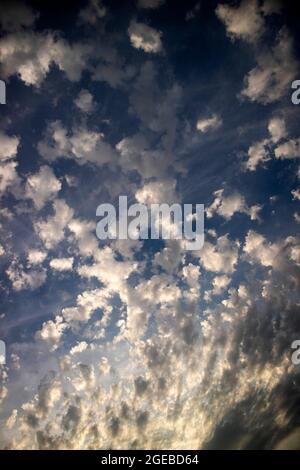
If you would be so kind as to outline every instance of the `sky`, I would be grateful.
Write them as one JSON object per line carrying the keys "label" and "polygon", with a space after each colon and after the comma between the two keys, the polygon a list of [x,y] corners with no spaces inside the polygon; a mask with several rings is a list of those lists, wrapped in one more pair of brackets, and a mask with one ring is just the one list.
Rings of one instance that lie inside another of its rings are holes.
{"label": "sky", "polygon": [[[292,343],[300,338],[300,164],[299,107],[291,101],[293,80],[300,79],[299,15],[294,3],[271,0],[212,1],[137,0],[128,1],[90,0],[86,1],[38,2],[1,1],[0,9],[0,79],[6,83],[6,104],[0,105],[0,339],[6,344],[6,362],[0,365],[0,449],[300,449],[300,367],[292,359]],[[126,195],[130,203],[205,204],[205,242],[201,250],[186,251],[183,240],[99,240],[96,235],[96,207],[104,202],[118,206],[119,195]]]}

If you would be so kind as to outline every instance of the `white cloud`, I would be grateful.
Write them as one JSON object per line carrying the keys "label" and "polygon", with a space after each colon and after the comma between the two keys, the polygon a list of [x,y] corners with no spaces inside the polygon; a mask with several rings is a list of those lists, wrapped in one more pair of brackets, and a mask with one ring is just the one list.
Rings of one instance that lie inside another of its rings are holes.
{"label": "white cloud", "polygon": [[34,223],[34,228],[37,234],[43,242],[46,248],[50,249],[56,246],[59,242],[63,240],[66,227],[71,220],[73,216],[73,210],[62,200],[55,200],[53,203],[54,215],[50,215],[45,221],[38,221]]}
{"label": "white cloud", "polygon": [[300,200],[300,189],[296,189],[291,192],[291,193],[293,197],[294,200]]}
{"label": "white cloud", "polygon": [[8,277],[12,284],[13,289],[17,291],[28,289],[33,290],[38,288],[46,281],[47,274],[45,269],[31,270],[25,271],[23,265],[17,261],[13,261],[6,271]]}
{"label": "white cloud", "polygon": [[261,264],[266,267],[274,265],[276,258],[280,252],[280,246],[277,244],[272,244],[267,241],[264,236],[254,231],[250,230],[246,237],[244,246],[243,250],[248,256],[249,260],[257,262]]}
{"label": "white cloud", "polygon": [[217,5],[216,13],[220,20],[225,24],[227,33],[232,39],[237,38],[251,42],[255,42],[264,33],[265,27],[264,19],[261,13],[258,2],[255,0],[242,0],[239,6],[235,7],[224,4]]}
{"label": "white cloud", "polygon": [[41,330],[36,333],[36,338],[45,342],[49,347],[51,351],[55,351],[58,347],[60,343],[61,338],[65,330],[67,329],[68,325],[64,323],[62,317],[56,316],[54,321],[50,320],[43,323]]}
{"label": "white cloud", "polygon": [[0,131],[0,161],[3,162],[12,158],[16,157],[20,141],[19,137],[13,136],[9,136]]}
{"label": "white cloud", "polygon": [[213,287],[212,292],[213,295],[219,295],[227,288],[231,281],[231,279],[229,276],[225,275],[221,275],[221,276],[215,276],[212,282]]}
{"label": "white cloud", "polygon": [[287,136],[287,132],[285,123],[284,119],[276,117],[271,119],[268,125],[268,130],[271,136],[272,143],[276,143]]}
{"label": "white cloud", "polygon": [[12,186],[14,182],[15,183],[20,180],[19,179],[16,169],[17,165],[17,162],[13,161],[4,164],[0,163],[0,193],[5,193],[6,189],[11,187]]}
{"label": "white cloud", "polygon": [[53,161],[61,157],[74,159],[79,164],[83,164],[90,162],[98,165],[102,165],[109,162],[114,163],[116,156],[115,150],[107,143],[103,139],[103,134],[89,130],[84,127],[74,128],[70,133],[63,126],[60,121],[55,121],[49,124],[43,140],[38,143],[38,151],[46,160]]}
{"label": "white cloud", "polygon": [[295,140],[290,140],[276,147],[275,152],[275,157],[279,159],[287,159],[300,158],[300,139],[293,139]]}
{"label": "white cloud", "polygon": [[82,89],[77,97],[74,102],[77,107],[83,112],[88,114],[92,112],[94,107],[93,96],[88,90]]}
{"label": "white cloud", "polygon": [[7,78],[14,75],[18,75],[25,84],[39,86],[46,76],[49,71],[52,64],[56,64],[60,70],[64,71],[69,80],[74,81],[78,81],[85,66],[91,51],[90,45],[78,44],[71,45],[64,40],[53,34],[49,33],[18,32],[4,37],[0,39],[0,61],[2,64],[2,77]]}
{"label": "white cloud", "polygon": [[54,199],[60,190],[61,188],[61,183],[56,177],[52,169],[48,166],[42,166],[37,173],[30,175],[27,179],[25,189],[25,197],[32,199],[34,204],[37,209],[41,209],[46,203]]}
{"label": "white cloud", "polygon": [[261,206],[257,205],[250,207],[248,207],[243,196],[237,191],[227,196],[224,195],[224,190],[222,189],[214,192],[215,199],[211,205],[206,209],[207,217],[210,218],[216,213],[218,214],[227,220],[230,220],[234,214],[238,212],[248,214],[252,221],[258,219],[258,214],[261,209]]}
{"label": "white cloud", "polygon": [[30,266],[40,264],[47,258],[47,252],[39,250],[33,249],[32,249],[28,251],[27,258],[28,266]]}
{"label": "white cloud", "polygon": [[98,22],[99,19],[103,18],[106,14],[106,9],[103,4],[101,0],[88,0],[87,6],[80,11],[79,14],[79,19],[84,22],[89,24],[94,25]]}
{"label": "white cloud", "polygon": [[74,258],[72,257],[68,257],[70,258],[55,258],[51,259],[50,263],[49,263],[51,268],[58,271],[68,271],[72,270],[73,266]]}
{"label": "white cloud", "polygon": [[162,49],[161,36],[161,32],[158,31],[145,24],[141,23],[137,23],[136,21],[132,21],[129,26],[128,31],[130,39],[132,46],[138,49],[141,49],[148,53],[159,53]]}
{"label": "white cloud", "polygon": [[257,66],[249,72],[245,78],[245,86],[240,95],[247,98],[251,101],[266,104],[274,102],[280,99],[290,88],[291,84],[297,73],[298,65],[293,53],[293,46],[292,41],[288,33],[284,29],[279,32],[276,43],[271,50],[264,50],[257,55]]}
{"label": "white cloud", "polygon": [[196,127],[200,132],[205,133],[209,131],[210,130],[215,130],[219,128],[222,124],[223,122],[220,116],[219,116],[215,114],[210,117],[205,119],[199,119],[197,122]]}
{"label": "white cloud", "polygon": [[198,255],[195,253],[200,258],[200,262],[207,271],[218,272],[230,273],[234,271],[238,260],[238,256],[239,244],[237,241],[233,241],[229,240],[228,235],[220,236],[216,241],[216,245],[206,241],[202,249]]}

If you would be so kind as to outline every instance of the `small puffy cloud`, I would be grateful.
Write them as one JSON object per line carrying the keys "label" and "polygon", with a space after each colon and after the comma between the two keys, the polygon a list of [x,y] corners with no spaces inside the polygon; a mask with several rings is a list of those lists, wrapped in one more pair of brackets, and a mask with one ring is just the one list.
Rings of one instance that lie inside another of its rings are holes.
{"label": "small puffy cloud", "polygon": [[228,235],[220,236],[216,241],[216,245],[206,241],[202,249],[198,255],[203,266],[207,271],[216,272],[232,273],[235,270],[236,264],[238,260],[239,242],[235,241],[231,241],[228,237]]}
{"label": "small puffy cloud", "polygon": [[46,160],[51,161],[64,157],[73,159],[79,164],[84,164],[88,162],[100,165],[108,162],[113,163],[116,157],[116,152],[108,143],[104,142],[102,133],[91,131],[84,127],[75,128],[69,132],[65,129],[60,121],[54,121],[49,124],[46,131],[43,139],[38,144],[38,151]]}
{"label": "small puffy cloud", "polygon": [[227,288],[231,281],[231,279],[229,276],[225,275],[215,276],[212,282],[213,287],[212,292],[213,295],[219,295]]}
{"label": "small puffy cloud", "polygon": [[10,187],[19,180],[19,178],[16,170],[17,164],[17,162],[13,161],[4,164],[0,163],[0,193],[3,193]]}
{"label": "small puffy cloud", "polygon": [[27,86],[32,85],[39,86],[48,73],[52,64],[56,64],[59,69],[65,72],[68,79],[72,81],[78,81],[85,66],[91,51],[91,47],[84,44],[77,44],[71,45],[56,35],[49,33],[37,33],[24,31],[8,35],[0,39],[0,58],[2,75],[5,79],[16,74]]}
{"label": "small puffy cloud", "polygon": [[177,202],[178,197],[176,195],[176,180],[166,180],[162,182],[158,181],[147,183],[141,188],[136,192],[135,197],[138,202],[146,205],[151,204],[167,203],[170,204]]}
{"label": "small puffy cloud", "polygon": [[237,191],[227,196],[224,195],[224,190],[222,189],[214,192],[215,199],[211,205],[207,209],[207,217],[210,218],[216,213],[221,216],[227,220],[230,220],[234,214],[238,212],[246,214],[250,216],[251,220],[255,220],[258,218],[258,214],[261,209],[261,206],[257,205],[250,207],[248,207],[243,196]]}
{"label": "small puffy cloud", "polygon": [[223,122],[221,117],[215,114],[211,116],[211,117],[203,119],[199,119],[197,122],[196,126],[197,130],[203,133],[205,133],[209,131],[210,130],[214,130],[218,129],[221,126]]}
{"label": "small puffy cloud", "polygon": [[295,212],[294,214],[294,218],[297,224],[298,222],[300,225],[300,213]]}
{"label": "small puffy cloud", "polygon": [[88,114],[92,112],[94,107],[93,98],[93,96],[88,90],[82,89],[77,97],[74,102],[77,107],[83,112]]}
{"label": "small puffy cloud", "polygon": [[52,169],[48,166],[42,166],[38,172],[29,176],[26,183],[25,190],[25,197],[32,199],[34,204],[37,209],[41,209],[47,202],[54,199],[61,188],[61,183],[56,177]]}
{"label": "small puffy cloud", "polygon": [[103,4],[102,0],[88,0],[87,6],[80,11],[79,14],[79,18],[82,22],[94,25],[98,22],[99,19],[103,18],[106,14],[106,9]]}
{"label": "small puffy cloud", "polygon": [[2,245],[1,243],[0,245],[0,256],[3,256],[5,254],[5,250],[3,246]]}
{"label": "small puffy cloud", "polygon": [[283,143],[277,147],[276,146],[275,153],[275,157],[279,159],[289,159],[300,158],[300,139],[293,139],[295,140],[290,140],[287,142]]}
{"label": "small puffy cloud", "polygon": [[265,139],[261,141],[254,144],[249,147],[248,154],[248,158],[245,164],[246,169],[251,171],[255,171],[258,165],[263,164],[271,159],[269,152],[268,146],[269,140]]}
{"label": "small puffy cloud", "polygon": [[58,347],[62,336],[64,332],[68,326],[67,324],[63,322],[63,318],[59,316],[56,316],[54,321],[50,320],[43,323],[41,330],[36,333],[36,338],[45,342],[49,347],[50,351],[55,351]]}
{"label": "small puffy cloud", "polygon": [[22,264],[18,263],[17,261],[13,261],[6,271],[8,277],[12,284],[13,289],[17,291],[28,289],[33,290],[38,288],[45,282],[47,275],[46,270],[44,269],[29,270],[25,270]]}
{"label": "small puffy cloud", "polygon": [[154,9],[158,8],[163,4],[165,3],[165,0],[138,0],[138,2],[137,4],[139,8],[146,9]]}
{"label": "small puffy cloud", "polygon": [[137,23],[136,21],[132,21],[129,26],[128,31],[130,39],[132,46],[138,49],[141,49],[148,53],[159,53],[162,49],[161,36],[161,32],[160,32],[149,26],[145,24],[141,23]]}
{"label": "small puffy cloud", "polygon": [[244,246],[243,250],[247,255],[250,261],[259,263],[266,267],[270,267],[274,265],[276,258],[280,252],[280,246],[277,244],[272,244],[266,240],[264,236],[254,231],[250,230],[246,237]]}
{"label": "small puffy cloud", "polygon": [[271,136],[272,143],[276,143],[287,136],[287,132],[285,123],[284,119],[276,117],[271,119],[268,125],[268,130]]}
{"label": "small puffy cloud", "polygon": [[18,137],[14,136],[9,136],[4,133],[0,130],[0,161],[3,162],[13,158],[16,157],[20,140]]}
{"label": "small puffy cloud", "polygon": [[86,350],[88,346],[88,344],[84,341],[82,341],[75,346],[71,348],[70,353],[72,355],[74,355],[82,352]]}
{"label": "small puffy cloud", "polygon": [[29,266],[40,264],[45,260],[47,256],[47,252],[39,250],[33,249],[32,249],[28,251],[27,256],[27,261]]}
{"label": "small puffy cloud", "polygon": [[72,257],[68,257],[70,258],[53,258],[49,263],[51,268],[58,271],[68,271],[72,270],[73,266],[74,258]]}
{"label": "small puffy cloud", "polygon": [[253,102],[258,102],[264,104],[275,102],[283,96],[290,88],[290,86],[298,71],[298,65],[293,53],[293,45],[292,40],[286,30],[284,29],[279,32],[276,43],[271,50],[263,50],[257,57],[257,66],[248,73],[244,80],[245,86],[240,95],[246,98]]}
{"label": "small puffy cloud", "polygon": [[295,189],[297,190],[293,190],[291,193],[293,197],[294,200],[299,200],[300,202],[300,189]]}
{"label": "small puffy cloud", "polygon": [[18,1],[10,0],[1,2],[0,17],[0,23],[2,30],[9,32],[17,31],[23,28],[32,26],[34,23],[38,15],[27,5]]}
{"label": "small puffy cloud", "polygon": [[251,42],[255,42],[263,33],[265,28],[265,24],[264,19],[261,13],[258,1],[254,0],[243,0],[238,7],[222,4],[217,6],[216,13],[219,18],[225,25],[228,36],[234,39],[236,38]]}
{"label": "small puffy cloud", "polygon": [[34,223],[34,228],[37,234],[43,242],[46,248],[50,249],[57,245],[61,241],[63,240],[66,227],[71,220],[73,216],[73,210],[62,200],[55,200],[53,204],[54,214],[49,216],[46,220],[38,221]]}

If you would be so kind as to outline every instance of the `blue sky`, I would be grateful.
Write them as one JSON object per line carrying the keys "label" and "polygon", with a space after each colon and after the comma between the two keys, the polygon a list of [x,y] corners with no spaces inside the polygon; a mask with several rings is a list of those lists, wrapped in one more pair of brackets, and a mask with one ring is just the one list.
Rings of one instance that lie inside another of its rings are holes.
{"label": "blue sky", "polygon": [[[17,449],[130,448],[294,448],[299,440],[299,369],[292,361],[292,342],[300,338],[299,305],[300,260],[300,167],[299,106],[291,104],[292,82],[299,78],[299,38],[296,7],[274,0],[244,0],[240,2],[143,0],[128,2],[92,0],[85,2],[37,3],[1,2],[0,78],[6,82],[7,104],[1,106],[0,145],[0,251],[1,283],[0,339],[6,341],[7,362],[1,366],[1,416],[0,447]],[[180,202],[205,205],[205,246],[199,251],[187,252],[180,241],[99,241],[96,236],[96,207],[103,202],[117,204],[119,195],[127,195],[130,201],[147,204]]]}

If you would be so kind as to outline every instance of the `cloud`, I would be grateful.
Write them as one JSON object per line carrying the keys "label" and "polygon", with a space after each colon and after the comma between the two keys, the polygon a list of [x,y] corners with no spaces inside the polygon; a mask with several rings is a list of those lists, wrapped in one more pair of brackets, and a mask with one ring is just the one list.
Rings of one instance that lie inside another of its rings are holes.
{"label": "cloud", "polygon": [[45,165],[41,167],[37,173],[28,176],[26,183],[25,190],[25,197],[32,199],[34,204],[37,209],[41,209],[46,203],[52,200],[56,197],[62,186],[60,181],[56,177],[53,171],[50,167]]}
{"label": "cloud", "polygon": [[59,158],[69,158],[73,159],[80,165],[90,162],[100,166],[108,162],[112,164],[115,162],[116,154],[115,150],[107,143],[103,139],[104,137],[102,133],[89,130],[85,127],[74,128],[69,132],[65,129],[60,121],[54,121],[49,124],[43,138],[38,144],[38,151],[47,161],[54,161]]}
{"label": "cloud", "polygon": [[9,136],[4,133],[0,130],[0,159],[1,163],[16,157],[18,149],[20,142],[20,138],[15,136]]}
{"label": "cloud", "polygon": [[25,270],[22,264],[17,261],[13,261],[6,271],[8,277],[12,284],[13,289],[17,291],[28,289],[32,290],[37,289],[46,281],[47,274],[45,269],[39,269],[35,270],[31,269],[29,270]]}
{"label": "cloud", "polygon": [[92,112],[94,108],[93,96],[88,90],[82,89],[77,97],[74,102],[77,107],[84,113],[88,114]]}
{"label": "cloud", "polygon": [[101,0],[88,0],[87,5],[86,7],[79,11],[79,18],[82,22],[94,25],[102,18],[106,15],[106,9],[103,4]]}
{"label": "cloud", "polygon": [[68,271],[72,270],[73,266],[74,258],[72,257],[68,257],[70,258],[55,258],[51,259],[49,264],[52,269],[55,270],[62,272],[63,271]]}
{"label": "cloud", "polygon": [[228,36],[234,39],[236,38],[251,42],[254,42],[261,37],[265,30],[265,23],[257,0],[243,0],[238,7],[234,7],[224,4],[217,5],[216,13],[219,18],[225,25]]}
{"label": "cloud", "polygon": [[28,252],[27,256],[28,266],[38,265],[44,262],[47,257],[47,252],[35,249],[30,249]]}
{"label": "cloud", "polygon": [[46,220],[39,220],[34,223],[34,228],[37,234],[44,244],[47,249],[50,249],[54,247],[63,240],[66,228],[68,224],[71,220],[73,216],[73,210],[62,200],[57,199],[53,203],[54,215],[50,215]]}
{"label": "cloud", "polygon": [[292,139],[294,140],[290,140],[287,142],[283,143],[277,147],[276,146],[275,153],[275,157],[279,159],[287,159],[300,158],[300,139]]}
{"label": "cloud", "polygon": [[161,36],[161,32],[158,31],[145,24],[141,23],[137,23],[136,21],[132,21],[129,26],[128,31],[131,43],[134,48],[141,49],[145,51],[143,52],[150,53],[159,53],[162,49]]}
{"label": "cloud", "polygon": [[216,244],[213,244],[207,241],[205,242],[204,246],[198,255],[201,263],[207,271],[216,272],[232,273],[235,270],[238,259],[239,244],[237,241],[233,241],[229,240],[228,235],[224,235],[216,239]]}
{"label": "cloud", "polygon": [[72,81],[78,81],[86,65],[91,50],[90,46],[83,44],[77,44],[71,45],[53,33],[37,33],[24,31],[5,36],[0,39],[0,59],[2,70],[2,76],[6,79],[16,74],[27,86],[32,85],[39,86],[45,78],[53,64],[66,74],[67,78]]}
{"label": "cloud", "polygon": [[221,216],[226,220],[230,220],[234,214],[239,212],[244,213],[250,216],[251,220],[256,220],[261,209],[261,206],[257,205],[251,206],[253,207],[248,207],[243,196],[237,191],[227,196],[224,195],[224,190],[222,189],[214,192],[215,199],[211,205],[206,209],[207,217],[209,218],[213,217],[215,213]]}
{"label": "cloud", "polygon": [[278,34],[276,44],[269,50],[264,50],[257,55],[257,66],[248,73],[244,80],[245,86],[240,95],[246,98],[253,102],[258,102],[264,104],[275,102],[285,95],[297,73],[298,69],[298,64],[293,53],[293,45],[292,40],[286,30],[282,29]]}
{"label": "cloud", "polygon": [[0,193],[3,193],[14,184],[18,182],[19,178],[16,170],[17,164],[17,162],[13,161],[4,164],[0,163]]}
{"label": "cloud", "polygon": [[50,320],[43,323],[41,330],[36,333],[36,337],[37,339],[45,342],[49,347],[50,351],[56,350],[59,346],[61,338],[68,326],[65,322],[64,324],[62,317],[56,316],[54,321]]}
{"label": "cloud", "polygon": [[299,145],[299,139],[286,140],[288,135],[284,119],[275,117],[269,121],[268,128],[270,137],[262,140],[250,146],[248,152],[248,158],[245,164],[245,168],[251,171],[255,171],[258,166],[265,163],[271,159],[272,152],[274,152],[276,158],[281,159],[288,159],[297,158],[300,156]]}
{"label": "cloud", "polygon": [[276,117],[271,119],[268,125],[268,130],[271,136],[272,143],[276,143],[287,136],[287,132],[285,123],[284,119]]}
{"label": "cloud", "polygon": [[205,119],[199,119],[197,122],[196,126],[197,130],[203,133],[205,133],[211,130],[215,130],[222,126],[222,122],[223,124],[222,118],[215,114],[210,117]]}

